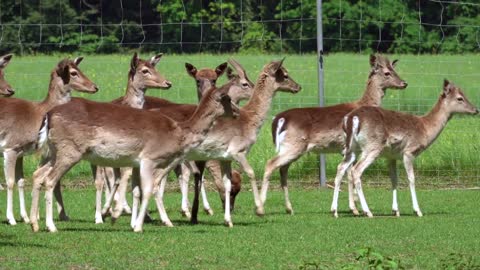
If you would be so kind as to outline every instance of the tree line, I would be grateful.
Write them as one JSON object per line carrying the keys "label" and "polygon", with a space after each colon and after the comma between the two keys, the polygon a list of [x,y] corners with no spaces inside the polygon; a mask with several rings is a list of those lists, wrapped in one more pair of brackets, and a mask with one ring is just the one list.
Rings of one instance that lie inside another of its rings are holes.
{"label": "tree line", "polygon": [[[55,0],[31,0],[27,1],[1,1],[0,6],[0,50],[21,53],[50,53],[79,51],[85,53],[114,53],[140,48],[151,51],[163,51],[173,53],[210,53],[229,52],[274,53],[307,53],[316,51],[316,0],[296,0],[282,1],[270,0],[196,1],[176,0],[141,0],[137,1],[105,0],[100,1],[90,0],[61,1]],[[392,53],[454,53],[477,52],[480,45],[479,29],[480,25],[480,6],[463,1],[387,0],[324,0],[322,7],[324,46],[325,52],[345,52],[376,51]]]}

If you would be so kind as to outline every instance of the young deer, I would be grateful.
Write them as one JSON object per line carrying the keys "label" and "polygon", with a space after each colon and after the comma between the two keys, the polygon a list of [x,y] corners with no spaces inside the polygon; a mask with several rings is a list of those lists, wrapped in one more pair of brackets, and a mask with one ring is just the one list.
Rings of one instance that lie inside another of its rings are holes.
{"label": "young deer", "polygon": [[[58,63],[56,67],[51,73],[50,83],[47,96],[43,101],[38,103],[25,100],[12,98],[4,99],[0,99],[0,148],[4,156],[4,164],[5,176],[7,184],[7,210],[6,215],[9,224],[15,225],[16,223],[13,212],[13,187],[16,182],[18,186],[20,205],[20,211],[24,222],[29,223],[28,215],[25,208],[24,193],[23,156],[34,153],[38,149],[40,144],[45,140],[44,133],[40,133],[41,137],[39,139],[39,130],[43,131],[47,124],[44,117],[47,112],[56,106],[69,102],[71,99],[71,91],[73,90],[90,93],[94,93],[98,91],[97,86],[86,77],[78,67],[83,58],[79,57],[74,60],[65,59]],[[60,215],[63,216],[63,204],[60,197],[59,202]]]}
{"label": "young deer", "polygon": [[326,107],[297,108],[285,111],[277,115],[272,124],[272,133],[273,141],[276,145],[277,155],[266,163],[261,192],[261,205],[257,209],[257,215],[264,215],[264,207],[271,175],[276,169],[280,168],[281,185],[284,192],[286,209],[287,213],[293,214],[293,209],[289,197],[287,183],[289,165],[306,153],[312,151],[324,153],[339,153],[344,147],[344,135],[341,126],[343,117],[351,111],[361,106],[380,106],[386,90],[390,88],[397,89],[403,89],[407,87],[407,83],[401,79],[394,69],[397,60],[390,62],[386,57],[379,55],[370,55],[370,62],[371,70],[363,96],[357,101]]}
{"label": "young deer", "polygon": [[13,89],[5,79],[4,76],[4,69],[10,62],[13,56],[13,54],[6,54],[8,55],[0,56],[0,96],[9,97],[13,95],[14,95],[15,91]]}
{"label": "young deer", "polygon": [[[361,175],[380,155],[388,159],[393,195],[392,211],[394,215],[400,216],[397,200],[397,183],[396,160],[402,160],[407,174],[414,212],[421,217],[422,213],[418,204],[415,189],[415,180],[413,168],[414,159],[431,145],[439,135],[453,114],[458,113],[479,114],[478,109],[468,101],[462,90],[445,79],[442,94],[430,112],[423,116],[419,116],[368,106],[359,108],[349,113],[343,121],[343,128],[346,134],[346,142],[344,159],[338,166],[333,200],[331,209],[335,217],[337,217],[337,205],[340,183],[346,171],[355,160],[357,152],[361,152],[360,158],[349,172],[349,185],[355,185],[363,211],[369,217],[373,216],[368,207],[362,190]],[[350,208],[358,214],[351,193],[349,198]]]}
{"label": "young deer", "polygon": [[[112,101],[112,103],[140,109],[144,108],[146,89],[169,89],[172,85],[171,81],[166,80],[164,76],[155,69],[163,54],[158,54],[152,57],[148,60],[144,60],[139,58],[135,51],[130,63],[130,69],[127,77],[127,86],[125,95]],[[106,183],[105,194],[107,198],[111,197],[109,190],[112,190],[114,179],[121,177],[118,170],[116,174],[113,168],[103,167],[98,167],[92,164],[92,171],[95,178],[96,194],[96,200],[95,223],[103,223],[102,211],[105,214],[102,210],[101,199],[102,201],[102,190]],[[124,200],[124,208],[128,213],[129,207]],[[108,199],[107,200],[106,204],[109,204]]]}
{"label": "young deer", "polygon": [[[177,165],[191,149],[199,145],[203,140],[213,124],[221,116],[232,117],[238,113],[236,107],[232,104],[227,92],[229,84],[219,89],[213,88],[206,93],[196,111],[187,121],[177,122],[161,114],[114,104],[94,102],[83,99],[76,99],[69,103],[56,107],[48,113],[48,155],[43,166],[35,171],[32,198],[31,218],[33,231],[39,231],[37,216],[40,189],[43,184],[46,188],[46,223],[49,231],[53,232],[57,230],[53,221],[52,208],[52,195],[53,189],[61,178],[70,168],[81,160],[86,160],[95,165],[117,167],[125,167],[129,166],[138,167],[133,174],[134,179],[140,180],[143,196],[140,213],[134,228],[135,231],[142,231],[144,217],[154,185],[153,172],[155,168],[171,168]],[[121,213],[122,205],[117,205],[116,213]]]}
{"label": "young deer", "polygon": [[[227,226],[233,226],[231,219],[230,209],[231,175],[231,162],[234,160],[240,164],[242,171],[246,173],[250,179],[254,196],[255,204],[258,207],[260,203],[257,186],[253,169],[248,162],[246,156],[251,147],[256,141],[258,133],[267,116],[273,97],[277,91],[296,93],[301,90],[301,86],[294,81],[288,74],[287,70],[282,66],[283,60],[281,61],[274,61],[268,64],[263,68],[255,85],[254,91],[252,96],[245,106],[240,109],[240,117],[236,119],[222,119],[218,120],[201,145],[200,145],[187,155],[187,159],[199,161],[212,160],[220,160],[222,177],[225,191],[225,214],[224,219]],[[198,169],[200,170],[200,174],[195,174],[195,195],[192,210],[192,223],[197,223],[198,205],[200,187],[204,166],[204,162],[197,162]],[[166,107],[161,109],[162,113],[175,119],[174,115],[191,115],[197,106],[189,105],[182,105],[177,107]],[[163,190],[165,179],[163,179],[157,197],[157,201],[162,201],[163,195]],[[164,223],[169,223],[168,217],[160,215]],[[132,212],[135,212],[134,206]]]}

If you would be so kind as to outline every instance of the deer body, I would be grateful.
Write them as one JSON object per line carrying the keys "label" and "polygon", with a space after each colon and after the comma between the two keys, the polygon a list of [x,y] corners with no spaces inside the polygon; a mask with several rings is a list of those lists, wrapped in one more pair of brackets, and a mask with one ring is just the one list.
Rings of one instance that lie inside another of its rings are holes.
{"label": "deer body", "polygon": [[[98,91],[97,86],[90,81],[76,66],[81,62],[82,58],[78,58],[73,61],[69,60],[64,60],[60,62],[52,73],[47,97],[41,102],[34,102],[18,99],[0,99],[0,147],[5,160],[5,176],[7,183],[7,219],[9,224],[15,225],[16,223],[13,213],[13,187],[16,182],[19,190],[20,209],[23,220],[27,223],[29,222],[25,207],[24,194],[23,157],[37,151],[41,143],[46,139],[45,134],[45,129],[40,127],[47,125],[43,118],[47,112],[56,106],[67,103],[71,100],[71,90],[94,93]],[[57,198],[60,205],[60,215],[64,214],[63,209],[63,203],[61,198]]]}
{"label": "deer body", "polygon": [[326,107],[299,108],[288,110],[277,115],[272,124],[272,135],[277,151],[277,155],[266,163],[261,193],[261,204],[257,209],[257,215],[264,215],[264,205],[266,200],[270,177],[273,172],[280,167],[281,185],[284,192],[286,209],[287,213],[293,214],[293,209],[289,198],[287,182],[289,165],[306,153],[312,151],[324,153],[339,153],[344,147],[344,134],[342,128],[342,124],[343,117],[351,111],[362,106],[380,106],[385,93],[386,89],[391,88],[404,89],[408,84],[400,78],[394,69],[395,61],[391,63],[387,58],[378,55],[370,57],[370,64],[372,69],[366,85],[366,89],[362,97],[357,101]]}
{"label": "deer body", "polygon": [[[47,211],[46,220],[48,230],[52,232],[57,231],[53,221],[51,204],[53,188],[65,173],[75,164],[84,158],[96,165],[117,167],[122,166],[134,166],[139,168],[133,176],[141,181],[143,197],[139,215],[134,227],[134,231],[142,231],[144,218],[149,199],[155,185],[152,171],[156,168],[176,166],[183,158],[186,153],[200,144],[216,119],[222,115],[232,116],[235,112],[227,93],[228,84],[226,88],[214,89],[209,90],[193,115],[185,122],[177,122],[160,114],[113,104],[101,103],[79,99],[56,108],[49,113],[49,156],[44,165],[37,170],[34,175],[34,184],[31,214],[32,227],[35,232],[39,229],[36,214],[38,207],[39,192],[41,185],[45,185]],[[121,205],[117,205],[116,213],[121,213]],[[163,204],[158,210],[164,212]]]}
{"label": "deer body", "polygon": [[[419,207],[415,190],[415,179],[413,169],[413,162],[415,158],[432,144],[444,128],[453,113],[462,113],[477,114],[478,110],[471,104],[461,90],[449,82],[445,80],[443,93],[431,111],[423,116],[418,116],[387,110],[381,108],[368,106],[359,108],[349,113],[345,118],[343,124],[346,134],[345,157],[338,167],[337,174],[335,181],[334,199],[332,203],[332,211],[337,218],[337,205],[340,182],[346,170],[356,158],[356,153],[361,152],[360,158],[349,172],[349,185],[355,185],[364,212],[367,216],[372,217],[364,196],[360,178],[364,170],[378,157],[383,156],[389,160],[390,177],[392,182],[393,195],[392,210],[395,216],[400,216],[397,200],[397,185],[396,160],[402,160],[408,177],[414,212],[419,216],[423,215]],[[353,200],[350,200],[350,208],[356,210]]]}

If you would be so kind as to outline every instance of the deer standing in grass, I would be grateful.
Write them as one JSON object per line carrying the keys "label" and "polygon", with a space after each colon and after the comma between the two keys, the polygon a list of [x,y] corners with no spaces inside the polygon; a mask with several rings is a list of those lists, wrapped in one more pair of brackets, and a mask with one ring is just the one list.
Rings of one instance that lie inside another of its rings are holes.
{"label": "deer standing in grass", "polygon": [[285,111],[276,115],[272,124],[272,133],[273,141],[276,145],[277,155],[266,163],[261,192],[261,203],[257,210],[258,215],[264,215],[264,205],[266,200],[270,177],[275,170],[280,168],[281,185],[284,192],[286,212],[293,215],[293,209],[289,198],[287,180],[289,166],[304,154],[312,151],[324,153],[339,153],[344,147],[344,136],[341,123],[344,116],[351,111],[362,106],[380,106],[387,89],[403,89],[407,87],[407,83],[399,77],[394,68],[397,60],[390,62],[386,57],[379,55],[370,55],[370,62],[371,69],[363,96],[357,101],[326,107],[298,108]]}
{"label": "deer standing in grass", "polygon": [[[343,128],[346,134],[346,142],[344,158],[338,167],[335,183],[334,195],[331,209],[335,217],[339,217],[337,212],[339,187],[344,174],[356,158],[356,153],[361,152],[360,157],[349,172],[349,185],[355,185],[363,212],[369,217],[373,216],[369,209],[362,189],[361,178],[364,171],[380,156],[385,157],[388,161],[393,194],[392,211],[395,216],[400,216],[397,199],[397,186],[398,182],[396,168],[396,160],[402,160],[407,174],[414,212],[418,217],[423,215],[418,204],[415,188],[415,179],[413,167],[414,159],[435,141],[454,113],[472,114],[479,114],[478,109],[470,103],[461,89],[445,79],[442,93],[433,108],[425,116],[418,116],[384,109],[377,107],[367,106],[359,108],[349,113],[343,121]],[[350,198],[350,208],[354,210],[354,214],[358,214],[353,200]]]}
{"label": "deer standing in grass", "polygon": [[[212,88],[207,92],[193,115],[187,120],[183,122],[178,122],[159,113],[113,104],[95,102],[82,99],[75,99],[50,111],[47,116],[48,124],[42,134],[48,133],[48,154],[43,165],[35,171],[32,195],[31,221],[33,231],[39,231],[37,216],[40,189],[43,184],[46,189],[46,223],[48,231],[53,232],[57,230],[53,221],[52,208],[52,197],[53,189],[68,170],[81,160],[86,160],[95,165],[115,167],[136,167],[133,171],[133,178],[139,181],[143,197],[139,214],[133,230],[138,232],[143,230],[143,223],[149,200],[155,186],[153,173],[156,168],[164,168],[168,171],[180,163],[192,148],[196,147],[203,141],[214,122],[222,116],[233,117],[238,114],[238,110],[227,94],[230,84],[219,89]],[[118,204],[111,218],[117,218],[123,208],[123,204]],[[163,206],[157,203],[160,212],[165,213]]]}
{"label": "deer standing in grass", "polygon": [[[248,162],[246,156],[251,147],[256,141],[258,133],[267,116],[269,110],[274,96],[277,91],[296,93],[301,90],[301,86],[294,81],[289,75],[287,70],[283,66],[283,60],[281,61],[274,61],[264,66],[255,85],[252,97],[240,110],[240,116],[235,119],[219,119],[208,134],[206,139],[200,145],[187,155],[187,159],[198,161],[197,164],[200,174],[195,174],[195,194],[192,209],[192,223],[197,223],[197,216],[198,212],[200,187],[204,166],[204,161],[211,160],[219,160],[220,164],[225,193],[225,207],[224,221],[227,226],[232,227],[230,204],[231,182],[232,177],[231,166],[231,161],[237,161],[242,169],[250,178],[255,204],[258,208],[260,202],[258,194],[258,190],[253,169]],[[174,115],[179,115],[176,117],[185,117],[192,114],[195,110],[197,106],[191,105],[184,105],[176,107],[167,107],[161,109],[162,113],[175,119]],[[163,201],[163,188],[166,179],[161,179],[160,191],[157,194],[157,201]],[[167,216],[161,216],[162,221],[167,224],[172,224]],[[136,210],[133,206],[132,213]]]}
{"label": "deer standing in grass", "polygon": [[[84,75],[78,67],[83,58],[79,57],[74,60],[65,59],[58,63],[56,67],[51,73],[51,77],[47,97],[41,102],[33,102],[25,100],[12,98],[4,99],[0,99],[0,148],[4,156],[4,164],[5,176],[7,184],[7,210],[6,214],[9,225],[15,225],[16,223],[13,212],[13,187],[16,182],[19,191],[20,211],[24,222],[28,223],[29,219],[25,208],[24,191],[23,157],[31,154],[37,151],[40,143],[46,139],[46,137],[38,137],[39,131],[43,131],[46,127],[45,117],[46,113],[56,106],[67,103],[71,100],[71,91],[74,90],[82,92],[93,93],[98,91],[97,86]],[[63,201],[57,197],[61,219],[66,219],[63,207]]]}
{"label": "deer standing in grass", "polygon": [[[13,89],[5,79],[4,74],[4,68],[8,65],[10,61],[13,56],[12,54],[8,54],[6,55],[0,56],[0,96],[7,97],[13,96],[15,92]],[[4,189],[2,185],[0,183],[0,190]]]}
{"label": "deer standing in grass", "polygon": [[[172,85],[171,81],[166,80],[164,76],[155,69],[163,54],[158,54],[147,60],[140,59],[135,52],[130,63],[130,69],[128,74],[126,91],[124,96],[113,100],[112,103],[116,104],[140,109],[144,108],[145,98],[145,94],[147,90],[152,88],[157,89],[169,89]],[[98,167],[92,164],[92,171],[95,178],[96,194],[96,200],[95,223],[103,223],[102,211],[102,206],[101,202],[102,198],[102,190],[107,182],[105,190],[107,200],[106,205],[109,204],[108,199],[112,195],[107,191],[113,188],[114,179],[120,177],[120,171],[114,172],[114,168],[102,167]],[[124,207],[127,213],[129,210],[128,205],[124,200]]]}

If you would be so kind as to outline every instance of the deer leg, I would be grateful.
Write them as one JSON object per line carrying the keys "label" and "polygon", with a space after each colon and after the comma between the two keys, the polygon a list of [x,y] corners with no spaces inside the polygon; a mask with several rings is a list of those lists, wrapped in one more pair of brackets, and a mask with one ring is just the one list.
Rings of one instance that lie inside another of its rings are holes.
{"label": "deer leg", "polygon": [[347,184],[348,182],[348,189],[349,207],[351,211],[352,211],[353,215],[358,216],[359,214],[359,212],[356,205],[356,201],[358,201],[358,197],[356,189],[354,187],[354,182],[352,172],[353,172],[351,167],[347,172],[348,179]]}
{"label": "deer leg", "polygon": [[392,211],[393,215],[399,217],[400,215],[397,198],[397,193],[398,179],[396,161],[395,159],[391,159],[388,164],[389,168],[389,172],[392,185]]}
{"label": "deer leg", "polygon": [[191,219],[191,223],[194,224],[198,224],[198,216],[199,202],[199,198],[201,190],[201,182],[203,178],[203,175],[205,167],[205,161],[199,161],[195,162],[196,166],[198,169],[198,173],[194,173],[194,182],[195,180],[194,187],[194,197],[193,201],[191,215],[192,213]]}
{"label": "deer leg", "polygon": [[[263,208],[262,205],[260,198],[258,189],[254,172],[253,168],[249,164],[247,159],[245,153],[239,153],[234,156],[234,159],[238,162],[240,166],[242,171],[247,174],[247,175],[250,179],[252,190],[254,197],[254,201],[257,211],[257,213],[259,208]],[[231,180],[231,168],[229,172],[230,174],[229,176]],[[224,206],[227,207],[227,205]],[[224,181],[225,183],[225,178]]]}
{"label": "deer leg", "polygon": [[164,224],[168,227],[173,227],[173,225],[168,216],[165,209],[163,199],[165,188],[167,178],[168,170],[160,169],[163,171],[158,177],[159,180],[160,178],[160,182],[157,193],[156,191],[155,193],[155,197],[157,208],[159,212],[160,216],[160,218]]}
{"label": "deer leg", "polygon": [[182,216],[184,216],[190,219],[192,217],[191,216],[188,203],[188,183],[190,176],[190,169],[184,164],[186,163],[182,163],[174,169],[176,175],[178,179],[181,192],[182,196],[181,207],[181,212]]}
{"label": "deer leg", "polygon": [[67,214],[66,213],[64,205],[63,198],[61,191],[61,187],[60,182],[56,182],[58,183],[56,184],[53,191],[55,196],[57,208],[58,216],[59,214],[59,219],[62,221],[69,221],[69,218]]}
{"label": "deer leg", "polygon": [[125,196],[129,178],[131,174],[130,168],[127,170],[122,170],[119,168],[113,168],[113,176],[115,180],[115,184],[112,190],[113,191],[110,198],[114,197],[116,203],[114,208],[112,212],[112,222],[115,222],[120,216],[124,210],[126,201]]}
{"label": "deer leg", "polygon": [[260,216],[264,215],[264,205],[266,201],[269,184],[269,180],[272,174],[276,169],[281,168],[280,170],[282,187],[284,191],[286,208],[287,213],[294,213],[290,202],[288,196],[287,177],[288,179],[288,169],[291,163],[296,160],[301,156],[304,151],[305,147],[285,148],[285,145],[284,149],[273,158],[267,162],[263,179],[260,198],[261,198],[261,206],[257,208],[256,214]]}
{"label": "deer leg", "polygon": [[352,153],[347,153],[344,157],[342,161],[338,166],[337,169],[337,173],[335,179],[334,195],[331,207],[331,211],[336,219],[338,216],[338,200],[340,189],[341,181],[347,171],[355,160],[355,153],[351,152]]}
{"label": "deer leg", "polygon": [[[95,224],[99,224],[103,223],[102,210],[102,195],[104,186],[106,185],[104,176],[103,171],[103,167],[97,167],[96,165],[90,164],[91,169],[96,189],[96,193],[95,214]],[[106,187],[105,190],[107,189]]]}
{"label": "deer leg", "polygon": [[422,217],[423,215],[419,207],[419,205],[417,199],[415,188],[415,179],[413,166],[414,156],[408,154],[404,154],[403,158],[404,166],[406,171],[410,189],[411,193],[411,197],[413,206],[413,209],[417,216]]}
{"label": "deer leg", "polygon": [[7,188],[7,207],[6,216],[7,220],[10,225],[16,225],[16,222],[13,211],[13,190],[15,183],[15,178],[16,178],[15,174],[16,164],[18,156],[18,153],[13,150],[8,151],[4,152],[4,170]]}
{"label": "deer leg", "polygon": [[24,190],[25,183],[23,169],[23,157],[18,157],[16,162],[15,169],[15,180],[17,184],[18,188],[19,196],[19,200],[21,216],[24,222],[28,224],[30,221],[26,209]]}
{"label": "deer leg", "polygon": [[[126,199],[125,198],[128,182],[128,181],[132,174],[132,168],[121,168],[118,173],[118,177],[122,180],[120,180],[120,184],[114,198],[116,202],[117,203],[122,205],[122,212],[124,212],[128,214],[131,214],[131,209]],[[123,189],[122,190],[121,186],[123,182],[125,184]],[[122,196],[121,192],[125,193]],[[114,178],[115,176],[115,171],[114,173]]]}
{"label": "deer leg", "polygon": [[154,179],[153,174],[155,166],[154,162],[147,160],[142,160],[140,163],[140,179],[141,179],[140,183],[141,187],[142,199],[140,209],[138,213],[138,216],[135,222],[134,228],[134,232],[143,232],[143,227],[144,219],[146,214],[149,200],[152,194],[154,183]]}
{"label": "deer leg", "polygon": [[132,229],[134,228],[136,220],[138,216],[138,212],[140,200],[141,199],[140,180],[140,173],[139,168],[133,168],[132,175],[132,193],[133,197],[132,208],[131,221],[131,225]]}
{"label": "deer leg", "polygon": [[231,161],[221,161],[221,169],[225,192],[225,210],[224,219],[225,225],[229,227],[233,227],[233,224],[231,218],[230,207],[230,203],[231,181]]}
{"label": "deer leg", "polygon": [[381,152],[377,150],[367,151],[369,150],[364,150],[359,160],[352,169],[352,179],[356,189],[358,193],[359,198],[363,211],[368,217],[373,217],[373,216],[368,206],[363,192],[361,180],[361,176],[366,168],[376,159]]}
{"label": "deer leg", "polygon": [[39,229],[38,220],[40,216],[38,215],[39,211],[38,204],[39,206],[39,197],[41,186],[44,184],[46,176],[51,172],[52,167],[50,163],[45,163],[33,173],[33,178],[32,199],[32,203],[30,211],[30,218],[32,229],[36,233]]}

